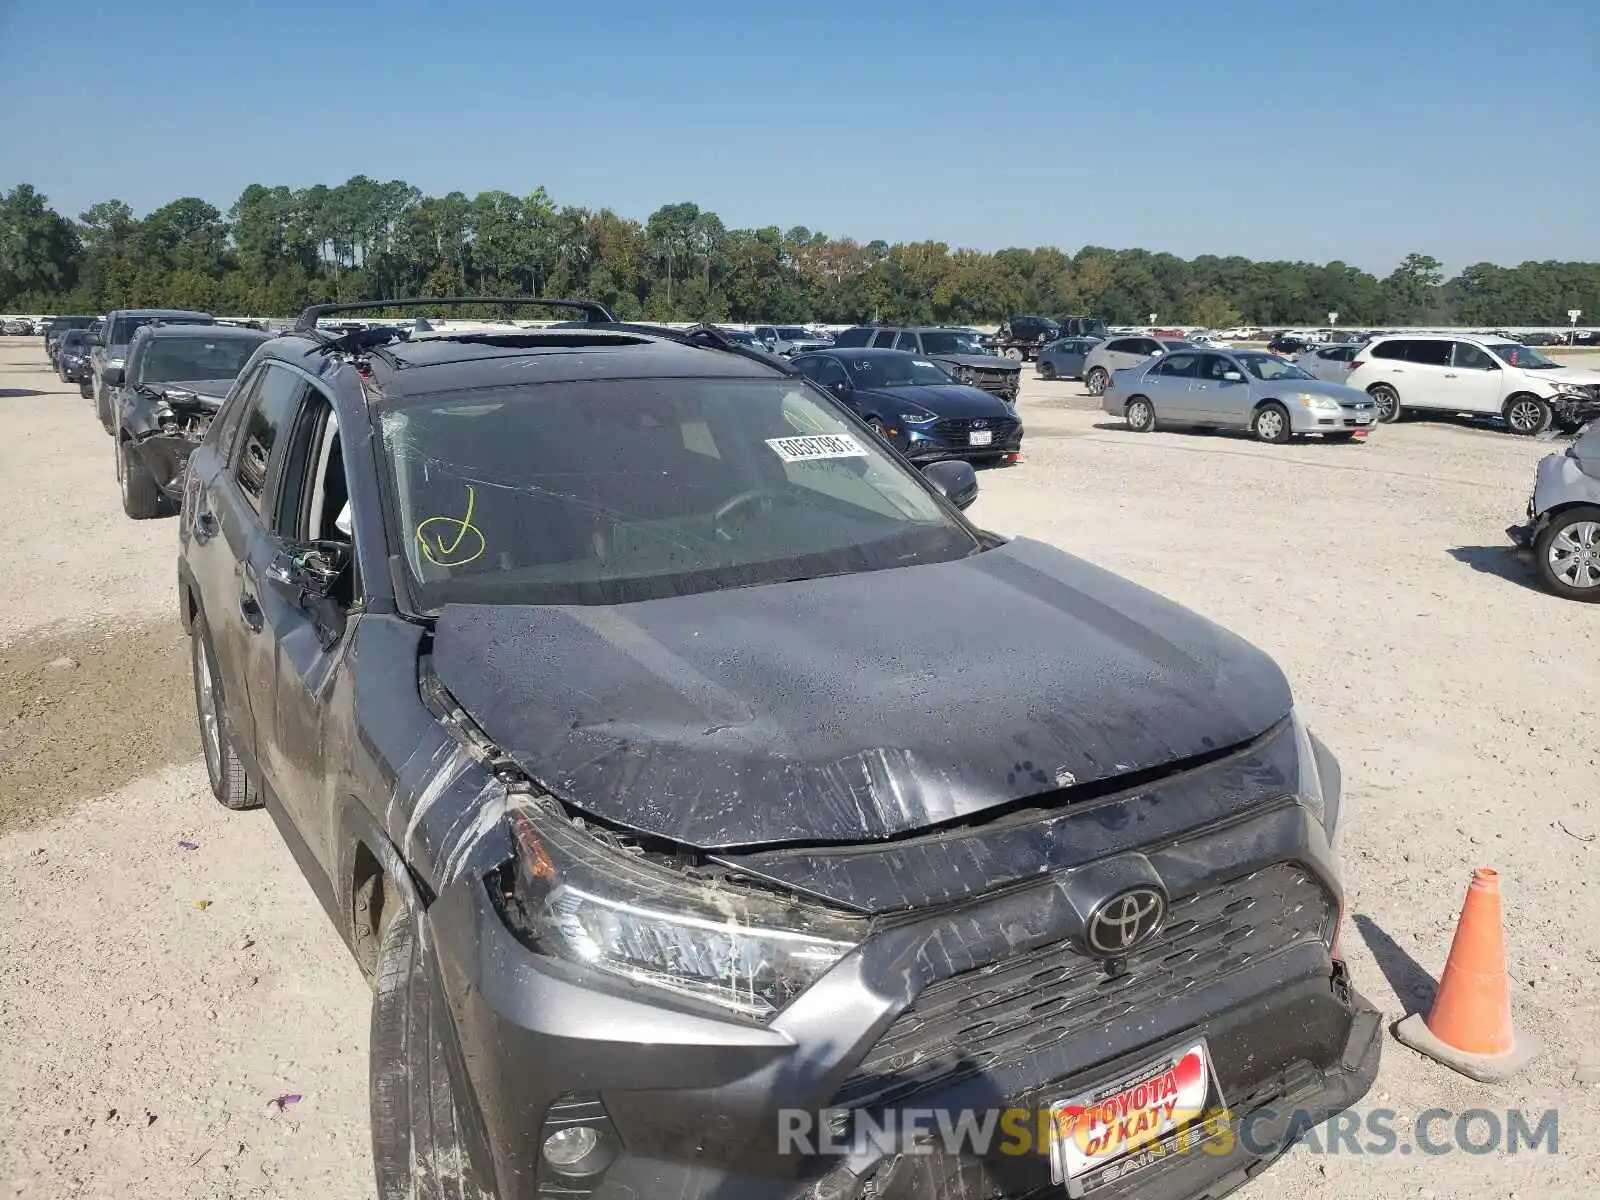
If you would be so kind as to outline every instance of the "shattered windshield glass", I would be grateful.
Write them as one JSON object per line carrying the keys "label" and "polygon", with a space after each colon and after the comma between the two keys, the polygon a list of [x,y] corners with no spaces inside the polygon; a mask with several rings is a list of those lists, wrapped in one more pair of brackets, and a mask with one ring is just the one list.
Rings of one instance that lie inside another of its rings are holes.
{"label": "shattered windshield glass", "polygon": [[394,521],[417,612],[433,612],[448,603],[603,604],[943,561],[977,552],[978,539],[935,500],[910,468],[801,381],[790,379],[659,379],[516,386],[425,397],[383,414],[380,422]]}

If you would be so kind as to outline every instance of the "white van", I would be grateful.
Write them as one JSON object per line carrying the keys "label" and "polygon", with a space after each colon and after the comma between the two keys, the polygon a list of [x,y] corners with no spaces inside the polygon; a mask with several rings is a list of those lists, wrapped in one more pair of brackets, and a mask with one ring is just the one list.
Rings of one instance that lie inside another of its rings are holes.
{"label": "white van", "polygon": [[1378,406],[1380,421],[1394,422],[1405,409],[1502,416],[1513,433],[1532,437],[1558,423],[1570,429],[1591,415],[1600,415],[1600,372],[1561,365],[1528,346],[1486,335],[1404,334],[1378,338],[1364,346],[1352,361],[1344,383],[1366,390]]}

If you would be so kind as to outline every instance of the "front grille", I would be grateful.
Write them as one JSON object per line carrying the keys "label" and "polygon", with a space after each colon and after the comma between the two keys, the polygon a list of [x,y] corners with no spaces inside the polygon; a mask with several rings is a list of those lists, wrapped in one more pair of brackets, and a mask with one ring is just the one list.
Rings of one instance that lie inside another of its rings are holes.
{"label": "front grille", "polygon": [[968,377],[970,385],[998,395],[1010,395],[1018,390],[1020,374],[1017,370],[1005,371],[989,371],[974,368],[970,370]]}
{"label": "front grille", "polygon": [[1068,943],[1060,942],[931,984],[893,1023],[833,1099],[836,1107],[855,1108],[882,1105],[1012,1062],[1021,1061],[1084,1030],[1097,1027],[1229,975],[1261,959],[1300,944],[1327,939],[1338,914],[1332,898],[1317,878],[1300,864],[1282,862],[1208,891],[1174,901],[1162,933],[1126,961],[1126,972],[1109,977],[1100,962],[1080,955]]}
{"label": "front grille", "polygon": [[974,421],[982,421],[976,429],[992,431],[994,444],[1000,444],[1015,436],[1020,421],[1010,418],[946,418],[935,423],[929,431],[933,437],[944,440],[958,440],[964,443],[975,427]]}

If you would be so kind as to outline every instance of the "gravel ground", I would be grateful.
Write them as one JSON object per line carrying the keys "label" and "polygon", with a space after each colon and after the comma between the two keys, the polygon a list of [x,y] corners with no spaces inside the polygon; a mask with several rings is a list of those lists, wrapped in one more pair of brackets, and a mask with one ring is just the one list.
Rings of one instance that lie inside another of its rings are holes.
{"label": "gravel ground", "polygon": [[[1548,1046],[1538,1064],[1507,1085],[1474,1084],[1390,1042],[1363,1119],[1392,1109],[1401,1147],[1381,1155],[1367,1132],[1328,1155],[1301,1146],[1245,1194],[1332,1197],[1600,1195],[1600,1088],[1580,1083],[1600,1054],[1600,807],[1597,803],[1600,609],[1554,600],[1504,550],[1503,526],[1519,516],[1543,445],[1439,420],[1381,428],[1368,445],[1265,447],[1231,435],[1133,434],[1097,412],[1076,383],[1027,380],[1020,406],[1030,429],[1026,464],[985,473],[973,517],[991,529],[1044,538],[1173,597],[1259,643],[1286,668],[1303,710],[1345,766],[1344,851],[1350,916],[1343,937],[1359,987],[1392,1018],[1427,1005],[1473,865],[1495,865],[1505,878],[1509,959],[1517,1024]],[[86,403],[43,368],[37,338],[0,341],[0,507],[12,515],[14,563],[0,615],[0,1026],[0,1080],[11,1099],[0,1122],[0,1186],[16,1198],[370,1196],[365,1083],[367,991],[265,815],[226,813],[205,794],[174,607],[174,524],[127,521],[118,505],[109,444]],[[1410,1154],[1410,1119],[1430,1109],[1558,1112],[1559,1152]]]}

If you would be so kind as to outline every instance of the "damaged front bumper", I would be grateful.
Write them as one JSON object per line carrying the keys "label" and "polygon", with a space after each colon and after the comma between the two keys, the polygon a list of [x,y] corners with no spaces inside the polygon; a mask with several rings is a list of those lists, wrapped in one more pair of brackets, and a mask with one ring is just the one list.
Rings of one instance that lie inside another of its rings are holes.
{"label": "damaged front bumper", "polygon": [[[992,1141],[983,1148],[862,1144],[853,1133],[894,1113],[1014,1114],[1012,1133],[1040,1131],[1039,1114],[1188,1043],[1205,1041],[1219,1092],[1211,1102],[1240,1135],[1165,1156],[1090,1193],[1102,1198],[1218,1196],[1277,1157],[1299,1133],[1359,1100],[1375,1079],[1382,1045],[1379,1013],[1355,991],[1329,945],[1341,911],[1336,877],[1322,828],[1304,807],[1289,803],[1201,830],[1150,856],[1175,895],[1168,926],[1148,954],[1127,959],[1122,973],[1074,957],[1046,918],[1021,942],[1017,933],[1048,908],[1049,881],[884,925],[769,1022],[737,1019],[604,978],[528,949],[508,928],[490,879],[467,879],[445,889],[428,912],[429,931],[502,1200],[558,1196],[604,1200],[650,1195],[765,1200],[908,1200],[955,1195],[971,1200],[1063,1193],[1041,1142]],[[603,1160],[583,1177],[562,1176],[540,1152],[552,1133],[577,1124],[592,1129]],[[782,1140],[782,1130],[811,1129],[810,1148]],[[821,1152],[825,1127],[844,1152]]]}
{"label": "damaged front bumper", "polygon": [[134,450],[151,475],[161,493],[173,501],[181,501],[184,477],[189,458],[204,438],[204,427],[197,432],[155,433],[135,435],[130,439]]}

